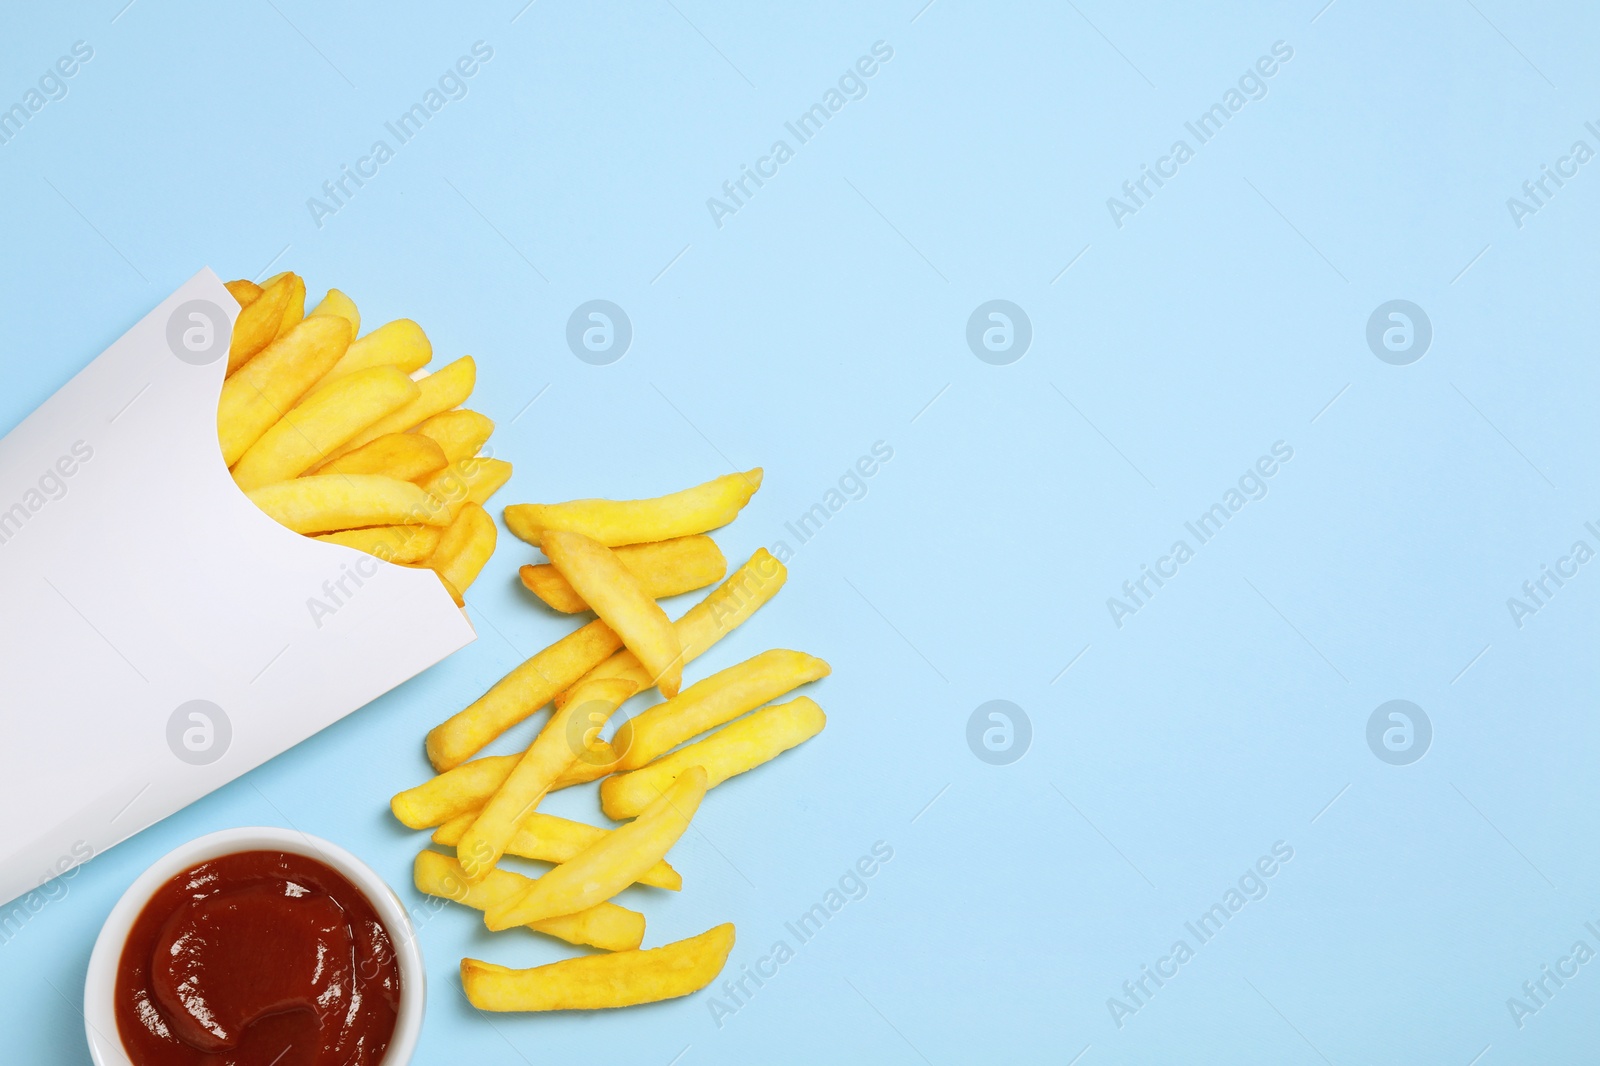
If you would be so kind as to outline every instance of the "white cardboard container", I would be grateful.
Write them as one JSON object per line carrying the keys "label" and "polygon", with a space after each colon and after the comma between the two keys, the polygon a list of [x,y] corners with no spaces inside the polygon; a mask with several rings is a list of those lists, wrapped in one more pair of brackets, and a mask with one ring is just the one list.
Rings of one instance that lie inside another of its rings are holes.
{"label": "white cardboard container", "polygon": [[431,572],[384,563],[360,552],[295,534],[259,511],[231,480],[217,441],[216,411],[237,304],[209,268],[191,278],[0,441],[0,722],[10,754],[0,778],[0,841],[0,902],[10,901],[223,785],[395,687],[475,639],[474,628]]}

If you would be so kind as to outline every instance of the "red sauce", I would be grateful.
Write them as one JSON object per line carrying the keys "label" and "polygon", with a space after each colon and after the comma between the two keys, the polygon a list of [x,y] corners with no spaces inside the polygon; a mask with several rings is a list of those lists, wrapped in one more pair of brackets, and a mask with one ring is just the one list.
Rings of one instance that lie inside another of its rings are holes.
{"label": "red sauce", "polygon": [[349,880],[328,865],[302,855],[272,851],[250,851],[224,856],[184,871],[155,892],[133,925],[120,958],[116,986],[116,1018],[123,1045],[136,1066],[378,1066],[392,1038],[400,997],[400,970],[389,935],[367,898]]}

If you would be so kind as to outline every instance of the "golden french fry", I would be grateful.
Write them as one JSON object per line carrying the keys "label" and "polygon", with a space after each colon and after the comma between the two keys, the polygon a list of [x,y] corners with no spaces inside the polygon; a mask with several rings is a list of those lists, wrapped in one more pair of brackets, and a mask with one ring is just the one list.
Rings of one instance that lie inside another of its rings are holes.
{"label": "golden french fry", "polygon": [[298,476],[320,463],[373,422],[415,400],[420,390],[411,379],[394,367],[376,367],[354,373],[325,386],[318,387],[267,430],[240,458],[233,468],[234,481],[245,491]]}
{"label": "golden french fry", "polygon": [[590,742],[587,748],[551,788],[552,792],[595,781],[617,771],[618,760],[615,749],[607,742],[597,737]]}
{"label": "golden french fry", "polygon": [[281,282],[287,285],[287,301],[277,329],[276,337],[281,337],[305,318],[306,287],[303,278],[290,271],[283,271],[262,283],[263,288],[269,288]]}
{"label": "golden french fry", "polygon": [[804,695],[788,703],[765,708],[730,723],[704,739],[665,756],[637,770],[606,778],[600,786],[602,809],[610,819],[624,819],[646,811],[662,792],[696,771],[707,775],[707,789],[772,759],[823,731],[827,716],[816,703]]}
{"label": "golden french fry", "polygon": [[[382,474],[402,480],[420,482],[443,470],[448,461],[441,447],[431,439],[407,433],[391,433],[375,438],[364,445],[316,468],[313,472],[321,474],[346,473],[365,473]],[[347,380],[369,371],[358,371],[340,380]]]}
{"label": "golden french fry", "polygon": [[432,353],[431,343],[419,325],[410,319],[399,319],[388,323],[353,341],[342,359],[329,371],[325,380],[330,381],[357,370],[380,365],[394,365],[407,374],[415,373],[430,361]]}
{"label": "golden french fry", "polygon": [[435,440],[444,451],[448,463],[454,463],[477,455],[489,438],[494,428],[494,422],[480,412],[464,409],[445,411],[425,420],[410,432]]}
{"label": "golden french fry", "polygon": [[[488,756],[462,763],[417,786],[397,794],[391,799],[391,810],[400,822],[415,830],[437,826],[463,816],[473,817],[501,785],[521,758],[520,755]],[[574,779],[570,769],[552,785],[552,791],[585,782]],[[603,741],[593,746],[598,750],[610,751]],[[575,767],[588,765],[581,757]]]}
{"label": "golden french fry", "polygon": [[464,593],[475,580],[493,553],[497,538],[496,525],[484,509],[476,503],[468,503],[444,532],[434,555],[427,564],[455,588]]}
{"label": "golden french fry", "polygon": [[440,825],[465,813],[475,813],[500,786],[520,759],[520,755],[485,757],[455,766],[419,785],[396,794],[391,800],[391,811],[401,823],[412,829],[420,829]]}
{"label": "golden french fry", "polygon": [[330,289],[323,299],[307,316],[322,315],[336,315],[345,319],[351,323],[353,335],[359,335],[361,318],[356,305],[345,293],[337,289]]}
{"label": "golden french fry", "polygon": [[267,515],[295,532],[311,534],[369,526],[403,524],[446,525],[443,507],[417,485],[378,475],[312,475],[258,487],[246,494]]}
{"label": "golden french fry", "polygon": [[500,1012],[614,1008],[681,997],[705,988],[720,974],[735,942],[735,928],[726,922],[699,935],[657,948],[573,958],[533,968],[518,970],[469,958],[461,960],[461,979],[468,1001],[477,1009]]}
{"label": "golden french fry", "polygon": [[[534,879],[509,871],[495,870],[482,882],[474,884],[467,880],[457,860],[437,852],[425,850],[419,853],[414,865],[414,882],[417,889],[426,894],[449,899],[481,911],[505,898],[522,894],[530,887]],[[585,911],[529,924],[531,928],[574,944],[587,945],[610,951],[636,950],[642,942],[645,926],[644,915],[612,903],[603,903]]]}
{"label": "golden french fry", "polygon": [[240,279],[223,283],[242,309],[261,297],[263,291],[262,287],[248,280]]}
{"label": "golden french fry", "polygon": [[461,404],[470,394],[474,386],[476,372],[473,357],[465,356],[434,373],[415,380],[420,394],[405,406],[379,419],[353,438],[334,458],[359,447],[384,434],[404,431],[432,416]]}
{"label": "golden french fry", "polygon": [[441,574],[435,573],[440,582],[451,597],[453,601],[458,608],[464,608],[465,604],[464,597],[461,590],[448,578]]}
{"label": "golden french fry", "polygon": [[677,694],[682,676],[682,648],[672,622],[658,604],[644,592],[637,579],[610,549],[583,534],[551,529],[544,532],[541,545],[555,567],[585,601],[622,639],[649,672],[650,680],[667,698]]}
{"label": "golden french fry", "polygon": [[[613,549],[616,556],[636,578],[647,596],[659,599],[704,587],[722,579],[726,572],[726,560],[714,541],[702,534],[663,541],[621,546]],[[519,572],[523,584],[549,606],[564,613],[577,613],[587,610],[588,606],[551,564],[523,565]]]}
{"label": "golden french fry", "polygon": [[227,374],[231,375],[270,344],[275,338],[291,293],[292,284],[286,279],[278,284],[261,288],[261,295],[243,307],[235,322],[230,344]]}
{"label": "golden french fry", "polygon": [[[720,585],[674,623],[683,651],[683,664],[692,662],[725,635],[741,624],[776,594],[786,581],[787,569],[763,547]],[[649,685],[649,675],[631,651],[621,651],[588,673],[582,680],[604,677],[622,677],[634,681],[642,687]],[[566,701],[562,692],[554,698],[558,708]]]}
{"label": "golden french fry", "polygon": [[[506,855],[558,863],[565,862],[612,831],[537,811],[525,815],[505,849]],[[682,876],[663,859],[639,875],[637,883],[676,891],[682,888]],[[435,843],[455,848],[476,817],[476,812],[469,812],[451,819],[438,827],[430,837]]]}
{"label": "golden french fry", "polygon": [[512,476],[512,464],[503,460],[485,457],[470,457],[455,462],[422,482],[423,487],[447,505],[452,519],[468,502],[483,505]]}
{"label": "golden french fry", "polygon": [[[232,467],[250,446],[272,427],[316,382],[345,351],[351,334],[348,322],[336,317],[320,317],[303,322],[270,344],[225,381],[218,403],[218,433],[225,464]],[[251,308],[266,301],[266,295]]]}
{"label": "golden french fry", "polygon": [[318,535],[314,538],[354,548],[389,562],[405,565],[423,563],[433,555],[439,544],[442,530],[438,527],[409,524],[397,525],[386,525],[344,530]]}
{"label": "golden french fry", "polygon": [[707,789],[707,771],[689,766],[631,822],[619,828],[540,877],[521,898],[491,906],[485,913],[485,923],[492,931],[581,910],[610,898],[638,879],[640,874],[661,859],[686,830]]}
{"label": "golden french fry", "polygon": [[771,701],[801,685],[826,677],[832,670],[826,661],[797,651],[774,648],[693,684],[675,697],[646,709],[620,725],[611,744],[620,757],[616,770],[626,771],[640,768],[686,740],[731,721]]}
{"label": "golden french fry", "polygon": [[597,620],[584,626],[531,657],[488,690],[481,698],[428,733],[426,745],[428,756],[435,769],[442,772],[455,768],[512,726],[527,718],[621,646],[621,639],[604,623]]}
{"label": "golden french fry", "polygon": [[608,546],[665,540],[706,532],[731,522],[761,484],[763,472],[759,467],[746,472],[726,475],[687,490],[654,499],[623,501],[588,499],[556,504],[519,504],[506,507],[505,519],[509,529],[518,537],[538,546],[547,529],[581,533]]}
{"label": "golden french fry", "polygon": [[[582,729],[588,716],[608,717],[637,687],[630,682],[610,679],[589,684],[575,693],[567,708],[552,716],[494,795],[488,800],[458,842],[457,851],[468,880],[475,883],[483,880],[499,861],[526,814],[532,813],[559,776],[577,759],[584,742]],[[545,918],[576,912],[597,901],[567,910],[539,916]]]}

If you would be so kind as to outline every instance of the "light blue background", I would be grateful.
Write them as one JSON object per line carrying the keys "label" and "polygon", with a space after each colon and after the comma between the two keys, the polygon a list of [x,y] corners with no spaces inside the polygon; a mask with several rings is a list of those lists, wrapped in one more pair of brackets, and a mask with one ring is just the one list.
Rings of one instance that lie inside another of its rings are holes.
{"label": "light blue background", "polygon": [[[895,858],[720,1029],[703,995],[643,1009],[587,1015],[479,1017],[458,991],[461,955],[532,966],[570,953],[535,937],[489,937],[465,908],[430,909],[407,884],[419,836],[392,821],[386,798],[425,776],[421,734],[567,628],[515,585],[530,548],[506,534],[471,601],[479,642],[312,740],[92,862],[0,948],[7,1062],[82,1063],[81,985],[90,945],[115,898],[152,859],[193,835],[240,824],[287,824],[352,847],[418,904],[432,987],[419,1063],[625,1062],[1576,1063],[1597,1056],[1600,964],[1592,961],[1519,1030],[1505,1004],[1600,918],[1597,562],[1517,629],[1505,602],[1600,519],[1594,345],[1600,162],[1591,162],[1519,230],[1505,202],[1600,120],[1599,17],[1584,5],[1474,0],[1413,7],[1349,0],[1223,6],[831,2],[777,11],[691,0],[625,5],[509,0],[469,11],[278,1],[229,5],[117,0],[8,12],[0,46],[0,101],[13,101],[79,39],[95,57],[0,153],[2,426],[13,424],[201,265],[232,278],[296,268],[315,290],[343,286],[373,324],[406,314],[426,326],[441,357],[478,356],[479,397],[517,474],[495,502],[652,494],[759,463],[766,485],[719,541],[731,559],[771,544],[878,440],[894,457],[794,558],[786,591],[690,671],[696,677],[775,645],[826,656],[835,674],[810,690],[831,716],[817,741],[715,792],[674,854],[685,892],[628,891],[656,945],[731,919],[740,931],[728,972],[752,964],[878,840]],[[1295,52],[1252,101],[1120,230],[1105,202],[1281,39]],[[881,39],[895,54],[827,127],[719,229],[704,204]],[[344,208],[317,228],[305,204],[480,39],[495,56]],[[1295,457],[1120,630],[1105,604],[1280,439]],[[1106,1002],[1176,939],[1278,840],[1295,850],[1269,886],[1119,1029]],[[567,315],[597,296],[627,309],[636,339],[615,366],[586,366],[564,346]],[[989,699],[1014,700],[1032,720],[1031,749],[1013,765],[988,766],[967,749],[967,717]],[[963,339],[971,310],[997,297],[1025,308],[1035,339],[1013,366],[980,363]],[[1435,339],[1419,363],[1388,366],[1364,342],[1367,316],[1396,297],[1425,308]],[[1424,707],[1435,737],[1421,762],[1391,767],[1366,747],[1368,715],[1396,697]],[[553,801],[557,812],[599,817],[589,791]]]}

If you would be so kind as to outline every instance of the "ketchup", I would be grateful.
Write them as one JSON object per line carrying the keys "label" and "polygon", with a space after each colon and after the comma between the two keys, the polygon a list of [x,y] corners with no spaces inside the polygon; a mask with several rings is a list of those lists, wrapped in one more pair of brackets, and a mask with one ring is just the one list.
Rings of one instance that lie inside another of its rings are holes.
{"label": "ketchup", "polygon": [[116,1018],[124,1048],[136,1066],[378,1066],[393,1035],[400,996],[399,965],[388,933],[367,898],[346,878],[326,864],[302,855],[273,851],[250,851],[224,856],[193,867],[170,880],[152,896],[133,925],[120,957],[116,985]]}

